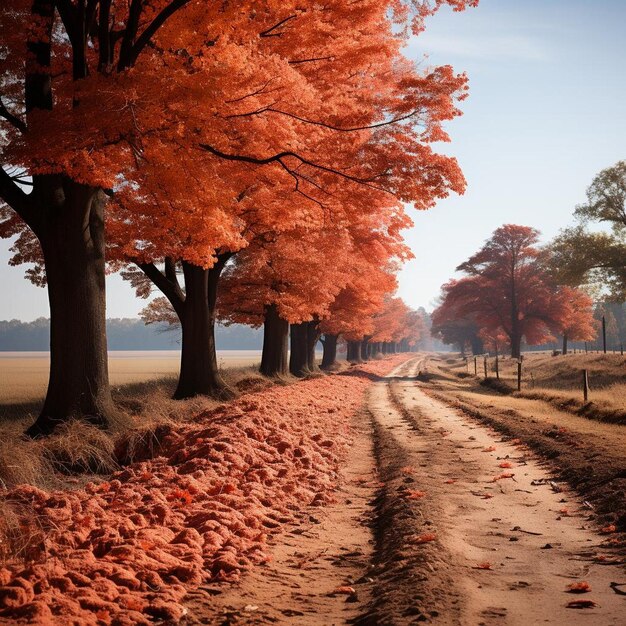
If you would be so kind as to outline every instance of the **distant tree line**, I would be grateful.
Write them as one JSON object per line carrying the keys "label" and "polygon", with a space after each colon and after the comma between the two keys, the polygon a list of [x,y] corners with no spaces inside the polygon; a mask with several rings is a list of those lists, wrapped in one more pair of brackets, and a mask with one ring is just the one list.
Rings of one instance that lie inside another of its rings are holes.
{"label": "distant tree line", "polygon": [[[122,318],[106,320],[109,350],[176,350],[180,348],[181,332],[164,323],[147,326],[141,319]],[[0,321],[0,351],[49,351],[50,333],[50,322],[48,318],[41,317],[31,322],[23,322],[19,320]],[[219,324],[216,328],[216,344],[218,350],[260,350],[262,346],[262,330],[241,325],[223,326]]]}

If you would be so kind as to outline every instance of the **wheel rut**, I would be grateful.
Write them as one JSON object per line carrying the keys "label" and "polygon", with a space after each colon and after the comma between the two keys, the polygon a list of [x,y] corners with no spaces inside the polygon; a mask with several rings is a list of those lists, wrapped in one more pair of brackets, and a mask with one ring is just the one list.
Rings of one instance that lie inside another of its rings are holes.
{"label": "wheel rut", "polygon": [[[376,501],[375,546],[373,575],[374,585],[370,610],[361,617],[362,624],[406,624],[430,622],[467,625],[590,624],[608,626],[626,624],[626,596],[618,595],[611,583],[626,581],[625,567],[614,559],[598,529],[585,518],[589,512],[577,496],[553,480],[545,466],[518,440],[504,440],[501,435],[421,392],[417,376],[427,368],[426,357],[419,356],[401,366],[370,389],[368,408],[372,421],[380,486]],[[592,592],[578,595],[567,592],[567,585],[586,581]],[[567,606],[571,601],[592,601],[592,608],[576,609]]]}

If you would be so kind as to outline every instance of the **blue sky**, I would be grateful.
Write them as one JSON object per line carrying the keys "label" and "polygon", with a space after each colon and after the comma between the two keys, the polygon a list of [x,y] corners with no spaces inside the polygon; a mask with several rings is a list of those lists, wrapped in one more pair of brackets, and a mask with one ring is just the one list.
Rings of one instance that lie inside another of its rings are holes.
{"label": "blue sky", "polygon": [[[469,183],[465,196],[448,198],[428,212],[412,213],[416,225],[406,236],[417,258],[404,268],[400,277],[400,294],[410,306],[431,307],[441,284],[454,275],[454,268],[476,250],[495,228],[504,223],[521,223],[539,228],[547,240],[572,221],[571,215],[575,205],[584,199],[585,190],[596,172],[626,157],[626,41],[623,30],[626,19],[626,0],[481,0],[479,7],[459,14],[444,10],[429,20],[426,31],[410,43],[406,54],[429,65],[450,64],[470,77],[470,97],[463,104],[464,116],[448,126],[453,142],[443,148],[458,158]],[[7,267],[9,242],[0,240],[0,280],[8,297],[0,301],[0,319],[17,318],[27,320],[48,315],[46,293],[23,280],[23,268]],[[145,303],[136,299],[131,289],[116,276],[108,281],[108,317],[134,317]]]}

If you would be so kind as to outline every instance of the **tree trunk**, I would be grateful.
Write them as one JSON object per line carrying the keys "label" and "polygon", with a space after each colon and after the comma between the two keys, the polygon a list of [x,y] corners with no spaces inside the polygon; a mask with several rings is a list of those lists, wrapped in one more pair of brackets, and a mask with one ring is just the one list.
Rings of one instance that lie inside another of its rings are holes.
{"label": "tree trunk", "polygon": [[[27,431],[28,436],[35,437],[50,434],[58,424],[73,418],[81,418],[100,426],[106,426],[116,414],[109,389],[106,327],[104,208],[104,195],[98,190],[66,179],[56,178],[56,190],[62,200],[58,207],[43,209],[36,232],[41,244],[45,266],[50,308],[50,370],[48,390],[41,413],[35,422]],[[55,177],[49,177],[49,182],[55,182]]]}
{"label": "tree trunk", "polygon": [[521,335],[516,331],[510,336],[511,346],[511,357],[518,360],[521,355]]}
{"label": "tree trunk", "polygon": [[309,372],[313,372],[317,368],[316,362],[315,349],[320,336],[319,329],[319,320],[314,320],[307,323],[307,368]]}
{"label": "tree trunk", "polygon": [[261,361],[260,372],[266,376],[279,376],[288,374],[288,351],[289,323],[280,317],[276,305],[273,304],[266,307],[265,311],[264,326],[263,348]]}
{"label": "tree trunk", "polygon": [[323,354],[321,368],[327,370],[331,370],[337,367],[337,349],[338,335],[325,334],[323,342]]}
{"label": "tree trunk", "polygon": [[360,351],[361,341],[347,341],[347,358],[348,362],[353,363],[358,363],[361,361],[360,356]]}
{"label": "tree trunk", "polygon": [[364,338],[360,343],[360,354],[361,360],[365,362],[368,361],[369,338]]}
{"label": "tree trunk", "polygon": [[484,345],[482,341],[478,335],[473,335],[470,341],[471,346],[472,350],[472,355],[474,356],[482,354],[484,351]]}
{"label": "tree trunk", "polygon": [[208,395],[220,397],[231,397],[232,393],[227,387],[219,372],[216,353],[214,330],[218,282],[224,263],[215,266],[209,270],[183,261],[183,270],[185,282],[185,298],[180,317],[182,330],[181,364],[178,385],[174,394],[174,399],[182,399],[202,395]]}
{"label": "tree trunk", "polygon": [[568,334],[564,332],[563,336],[562,353],[563,355],[567,355],[568,351]]}
{"label": "tree trunk", "polygon": [[307,375],[308,371],[308,323],[304,322],[297,324],[292,324],[290,330],[290,347],[291,349],[289,363],[289,370],[292,375],[299,377],[303,377]]}

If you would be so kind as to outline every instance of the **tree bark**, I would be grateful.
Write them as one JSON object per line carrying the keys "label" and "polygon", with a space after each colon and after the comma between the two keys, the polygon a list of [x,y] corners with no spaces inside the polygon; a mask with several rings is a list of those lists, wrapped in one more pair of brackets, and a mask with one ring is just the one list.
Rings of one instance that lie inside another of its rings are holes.
{"label": "tree bark", "polygon": [[303,377],[307,375],[308,371],[308,323],[304,322],[297,324],[292,324],[290,328],[290,349],[289,370],[292,375],[299,377]]}
{"label": "tree bark", "polygon": [[323,341],[323,354],[321,368],[325,370],[331,370],[337,367],[337,351],[338,335],[325,334]]}
{"label": "tree bark", "polygon": [[361,341],[347,341],[347,358],[348,362],[353,363],[361,363],[360,353]]}
{"label": "tree bark", "polygon": [[98,190],[58,176],[38,181],[38,193],[47,187],[45,195],[56,195],[57,206],[42,208],[34,229],[41,244],[45,266],[50,308],[50,368],[49,383],[45,401],[39,417],[27,431],[27,435],[34,437],[50,434],[58,424],[73,418],[81,418],[100,426],[107,426],[116,413],[109,389],[106,329],[104,210],[104,195]]}
{"label": "tree bark", "polygon": [[272,304],[265,308],[263,347],[260,372],[266,376],[279,376],[288,374],[288,351],[289,323],[280,317],[276,305]]}
{"label": "tree bark", "polygon": [[484,345],[482,341],[478,335],[473,335],[470,341],[471,346],[473,355],[476,356],[484,353]]}
{"label": "tree bark", "polygon": [[217,362],[214,330],[219,278],[226,260],[209,269],[207,269],[182,261],[185,284],[185,299],[180,316],[182,331],[181,365],[178,384],[174,396],[176,400],[202,395],[222,397],[232,397],[232,392],[228,388],[220,374]]}
{"label": "tree bark", "polygon": [[307,323],[307,368],[309,372],[313,372],[317,368],[315,351],[317,343],[320,337],[319,328],[319,320],[314,320]]}
{"label": "tree bark", "polygon": [[361,360],[365,362],[368,361],[369,338],[364,338],[360,343],[360,356]]}

